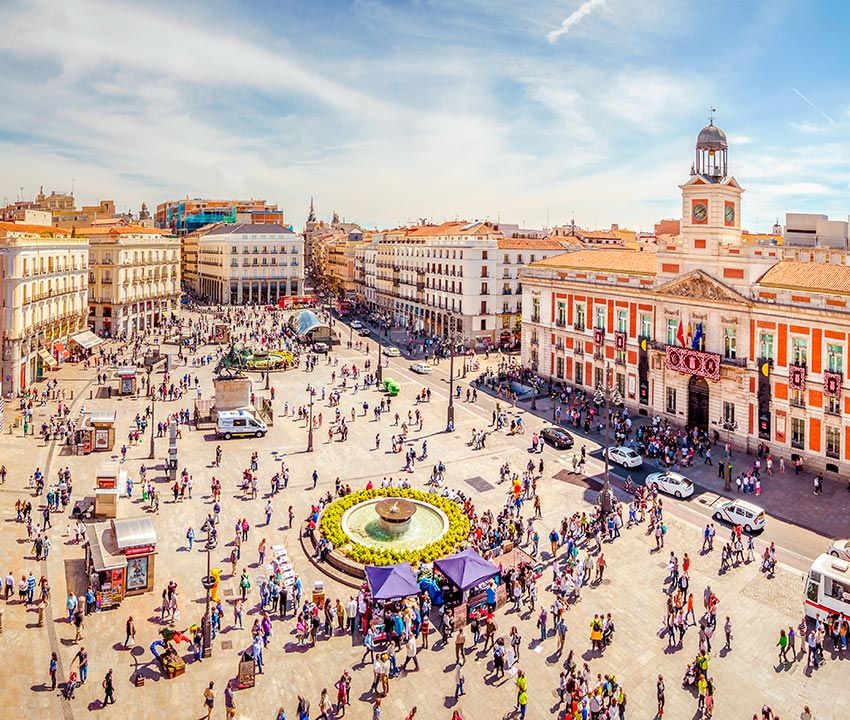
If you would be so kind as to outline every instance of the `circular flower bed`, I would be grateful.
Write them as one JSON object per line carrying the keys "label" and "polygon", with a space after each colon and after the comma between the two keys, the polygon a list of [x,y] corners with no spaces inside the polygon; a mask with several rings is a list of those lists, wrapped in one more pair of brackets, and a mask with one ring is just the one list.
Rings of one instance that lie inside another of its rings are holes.
{"label": "circular flower bed", "polygon": [[[335,548],[357,563],[377,566],[408,562],[414,567],[420,562],[431,562],[450,554],[467,541],[470,530],[469,520],[458,504],[448,499],[414,489],[386,488],[357,491],[335,501],[324,510],[318,527],[322,534]],[[354,505],[379,497],[392,497],[407,498],[431,505],[444,512],[449,521],[449,528],[439,540],[419,549],[411,550],[379,550],[360,545],[346,533],[341,524],[342,515]]]}

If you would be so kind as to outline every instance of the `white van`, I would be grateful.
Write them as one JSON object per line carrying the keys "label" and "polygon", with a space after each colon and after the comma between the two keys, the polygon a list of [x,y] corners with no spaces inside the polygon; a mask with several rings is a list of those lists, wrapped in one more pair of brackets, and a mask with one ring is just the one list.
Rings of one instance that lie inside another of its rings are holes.
{"label": "white van", "polygon": [[819,616],[823,618],[831,614],[840,614],[846,617],[850,617],[850,563],[825,553],[815,559],[808,574],[805,590],[805,614],[811,618]]}
{"label": "white van", "polygon": [[229,439],[234,436],[243,436],[252,435],[258,437],[263,437],[267,431],[267,425],[262,421],[254,417],[252,413],[244,410],[237,410],[233,411],[221,411],[217,413],[217,434],[224,437],[225,439]]}

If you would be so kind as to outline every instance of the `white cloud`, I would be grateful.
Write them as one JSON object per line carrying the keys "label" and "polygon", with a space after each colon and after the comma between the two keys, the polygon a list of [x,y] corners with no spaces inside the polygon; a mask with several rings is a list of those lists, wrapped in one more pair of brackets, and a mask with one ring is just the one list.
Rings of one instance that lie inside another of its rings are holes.
{"label": "white cloud", "polygon": [[592,13],[596,8],[605,4],[605,0],[585,0],[574,12],[564,19],[559,28],[551,31],[546,36],[548,41],[553,44],[562,36],[567,34],[572,28],[584,18]]}

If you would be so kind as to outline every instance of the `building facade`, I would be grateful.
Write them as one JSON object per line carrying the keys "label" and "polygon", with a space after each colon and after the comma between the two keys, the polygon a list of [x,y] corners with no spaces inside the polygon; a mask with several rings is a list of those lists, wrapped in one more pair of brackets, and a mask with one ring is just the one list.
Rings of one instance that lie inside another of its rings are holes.
{"label": "building facade", "polygon": [[2,393],[16,394],[44,376],[45,370],[55,366],[67,353],[68,338],[86,328],[88,280],[88,240],[84,237],[74,237],[70,232],[50,226],[0,222],[0,280],[2,307],[0,318],[0,335],[2,339]]}
{"label": "building facade", "polygon": [[280,224],[220,224],[198,240],[198,292],[215,303],[238,305],[243,304],[275,304],[281,297],[303,295],[303,250],[304,238]]}
{"label": "building facade", "polygon": [[544,376],[592,391],[606,385],[617,389],[625,404],[636,413],[663,416],[682,426],[698,427],[748,449],[765,442],[776,455],[793,459],[801,455],[808,465],[841,473],[850,469],[850,402],[845,382],[850,331],[850,258],[845,248],[756,245],[743,241],[740,223],[743,188],[728,173],[726,136],[711,123],[699,133],[691,178],[681,186],[682,220],[680,235],[669,238],[655,250],[586,249],[533,264],[523,272],[523,362]]}
{"label": "building facade", "polygon": [[276,205],[268,203],[264,200],[218,200],[203,198],[184,199],[164,202],[158,205],[154,217],[156,227],[169,230],[175,235],[182,237],[212,223],[255,223],[264,224],[271,223],[284,224],[284,213]]}
{"label": "building facade", "polygon": [[83,231],[89,238],[89,305],[88,324],[96,334],[108,336],[128,335],[155,327],[177,309],[180,295],[180,240],[162,230],[124,223],[88,228]]}
{"label": "building facade", "polygon": [[555,238],[506,238],[496,224],[481,222],[448,222],[442,224],[392,230],[373,234],[377,244],[375,263],[375,302],[377,309],[395,325],[442,336],[450,332],[457,334],[470,345],[512,344],[519,341],[522,285],[517,271],[525,264],[564,252],[565,244]]}

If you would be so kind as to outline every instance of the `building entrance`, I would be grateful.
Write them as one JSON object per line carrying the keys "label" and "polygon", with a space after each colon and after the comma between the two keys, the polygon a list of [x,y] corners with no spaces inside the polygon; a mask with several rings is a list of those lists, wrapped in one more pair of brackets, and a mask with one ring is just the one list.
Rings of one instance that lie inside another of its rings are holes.
{"label": "building entrance", "polygon": [[707,431],[709,422],[709,385],[705,378],[694,376],[689,379],[688,388],[688,427],[691,428],[695,426],[703,431]]}

